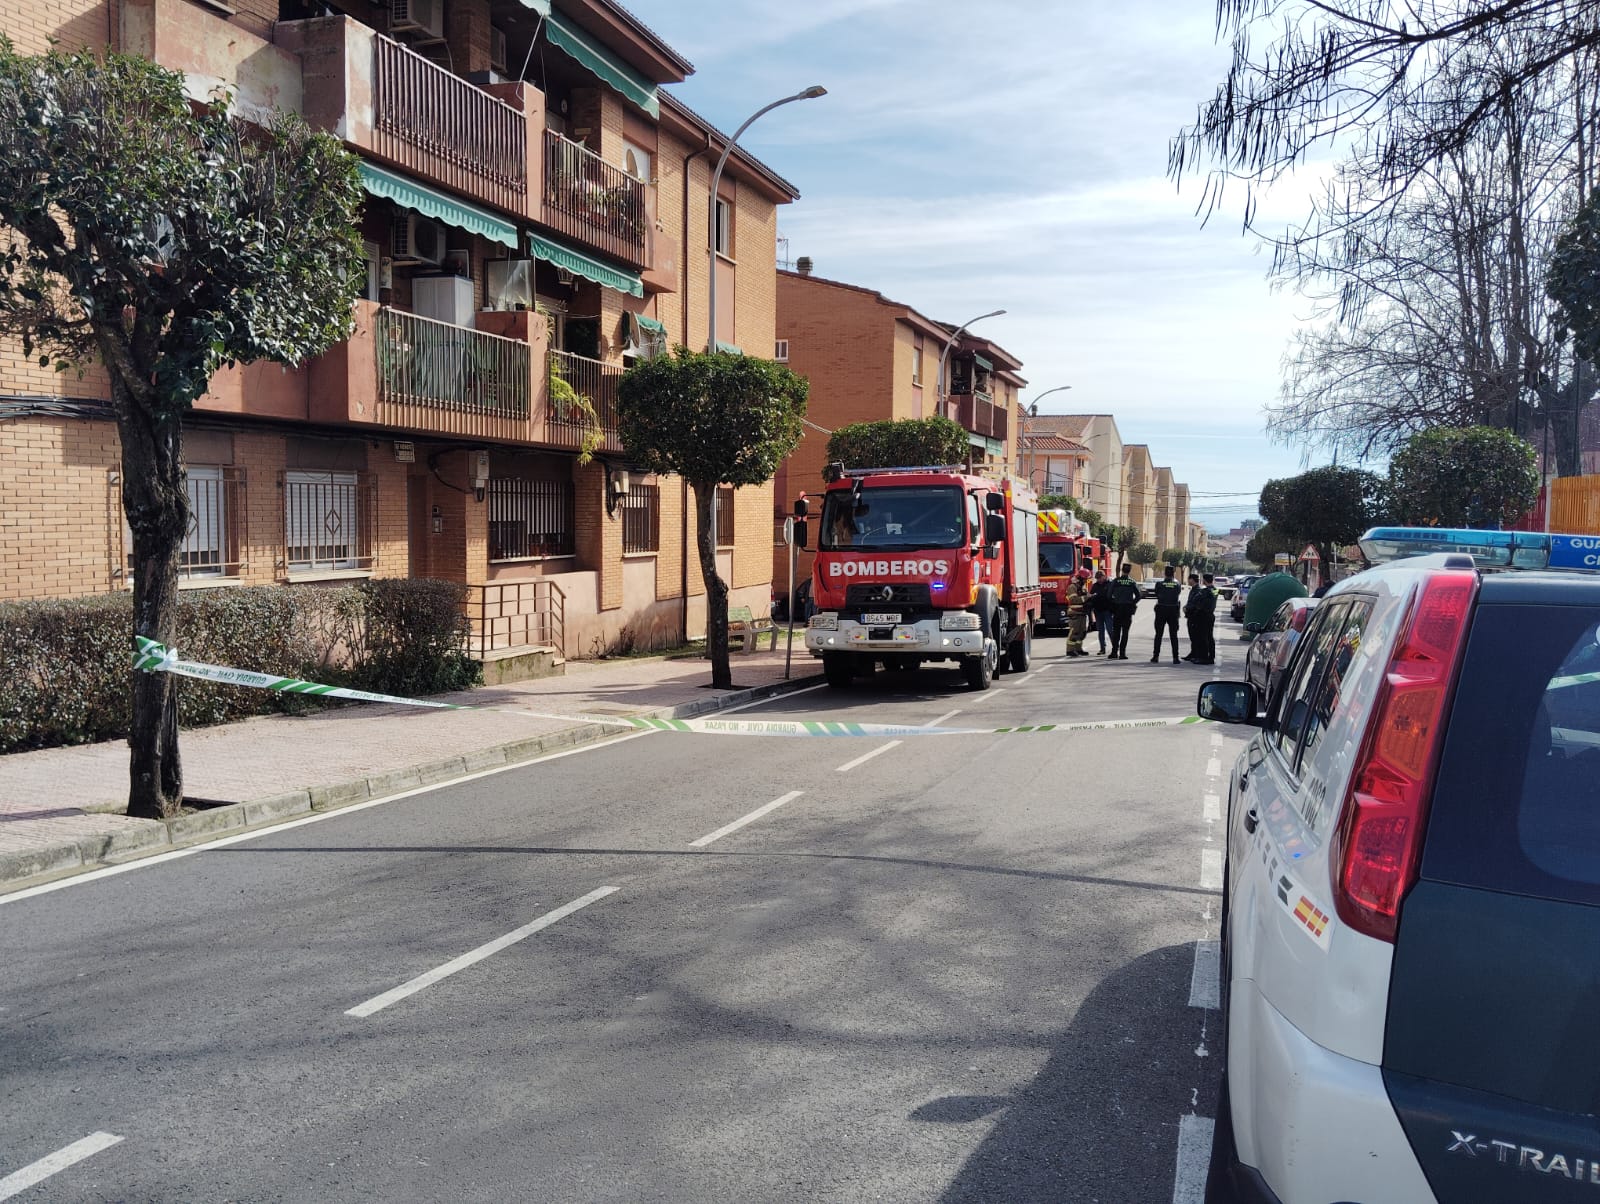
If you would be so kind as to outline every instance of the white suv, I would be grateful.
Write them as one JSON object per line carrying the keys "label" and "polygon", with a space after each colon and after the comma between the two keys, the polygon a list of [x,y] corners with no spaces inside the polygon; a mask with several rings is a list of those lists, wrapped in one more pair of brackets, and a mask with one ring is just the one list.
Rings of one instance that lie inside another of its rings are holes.
{"label": "white suv", "polygon": [[1316,609],[1262,716],[1248,683],[1212,683],[1200,689],[1201,716],[1260,726],[1231,773],[1222,928],[1227,1055],[1207,1199],[1275,1204],[1515,1204],[1600,1198],[1600,574],[1480,573],[1469,555],[1431,555],[1379,567],[1342,581]]}

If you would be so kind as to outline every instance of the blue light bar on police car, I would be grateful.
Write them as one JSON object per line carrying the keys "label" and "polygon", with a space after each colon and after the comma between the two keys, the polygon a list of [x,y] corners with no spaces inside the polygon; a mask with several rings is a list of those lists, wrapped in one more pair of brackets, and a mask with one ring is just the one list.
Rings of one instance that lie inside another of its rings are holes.
{"label": "blue light bar on police car", "polygon": [[1480,568],[1491,568],[1600,570],[1600,536],[1517,531],[1404,527],[1382,527],[1370,529],[1357,541],[1368,562],[1380,564],[1417,556],[1448,553],[1469,554]]}

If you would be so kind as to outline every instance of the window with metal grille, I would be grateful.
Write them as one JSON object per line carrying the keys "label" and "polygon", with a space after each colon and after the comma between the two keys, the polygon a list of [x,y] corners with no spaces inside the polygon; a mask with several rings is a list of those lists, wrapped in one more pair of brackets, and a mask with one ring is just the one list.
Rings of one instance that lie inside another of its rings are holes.
{"label": "window with metal grille", "polygon": [[292,471],[284,473],[283,484],[285,515],[284,562],[290,574],[371,568],[374,556],[375,482],[369,474],[349,471]]}
{"label": "window with metal grille", "polygon": [[487,487],[489,558],[492,562],[573,555],[575,550],[574,527],[574,489],[572,481],[546,478],[490,477]]}
{"label": "window with metal grille", "polygon": [[716,497],[716,538],[718,547],[731,547],[735,540],[734,501],[734,489],[730,485],[717,488]]}
{"label": "window with metal grille", "polygon": [[[188,465],[186,469],[186,488],[189,511],[189,522],[179,556],[179,577],[186,578],[237,576],[241,572],[244,506],[242,500],[244,470],[229,466]],[[132,532],[124,519],[123,535],[126,569],[130,580],[134,570]]]}
{"label": "window with metal grille", "polygon": [[660,490],[658,485],[633,484],[628,494],[621,499],[623,530],[623,554],[658,552],[660,544]]}

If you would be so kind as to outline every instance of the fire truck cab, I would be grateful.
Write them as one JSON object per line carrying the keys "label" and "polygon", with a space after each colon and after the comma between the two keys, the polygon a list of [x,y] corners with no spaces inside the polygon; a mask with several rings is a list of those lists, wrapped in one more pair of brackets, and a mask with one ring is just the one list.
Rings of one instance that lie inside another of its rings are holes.
{"label": "fire truck cab", "polygon": [[985,689],[1004,668],[1025,672],[1031,659],[1033,633],[1041,615],[1036,501],[1023,484],[968,474],[956,466],[853,470],[831,483],[824,494],[813,580],[814,615],[806,634],[807,647],[822,659],[828,684],[841,689],[882,662],[891,669],[910,670],[932,661],[958,661],[971,688]]}

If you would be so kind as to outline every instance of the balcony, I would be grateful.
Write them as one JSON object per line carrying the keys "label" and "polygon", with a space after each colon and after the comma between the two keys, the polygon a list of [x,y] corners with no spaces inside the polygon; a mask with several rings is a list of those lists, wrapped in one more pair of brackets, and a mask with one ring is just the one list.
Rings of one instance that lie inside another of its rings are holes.
{"label": "balcony", "polygon": [[419,180],[521,217],[537,216],[531,202],[539,193],[537,139],[544,122],[543,94],[530,85],[514,83],[481,88],[351,18],[338,16],[278,22],[274,29],[275,50],[297,56],[301,65],[303,115],[314,128],[331,132],[352,147]]}
{"label": "balcony", "polygon": [[378,311],[376,330],[377,397],[379,422],[388,422],[415,407],[526,421],[529,413],[529,350],[527,341],[491,334],[385,307]]}
{"label": "balcony", "polygon": [[951,415],[962,427],[972,433],[1002,441],[1008,437],[1009,414],[1006,407],[994,403],[987,394],[979,393],[954,394],[950,397]]}
{"label": "balcony", "polygon": [[553,229],[639,268],[646,264],[646,221],[645,184],[619,168],[610,164],[581,145],[547,129],[544,134],[543,191],[540,219]]}
{"label": "balcony", "polygon": [[[580,395],[590,401],[603,432],[598,451],[622,451],[617,405],[617,387],[621,377],[621,369],[589,358],[551,349],[549,363],[552,378],[558,374]],[[585,432],[589,429],[586,416],[575,407],[565,408],[552,399],[545,419],[543,441],[559,447],[575,449],[582,447]]]}

